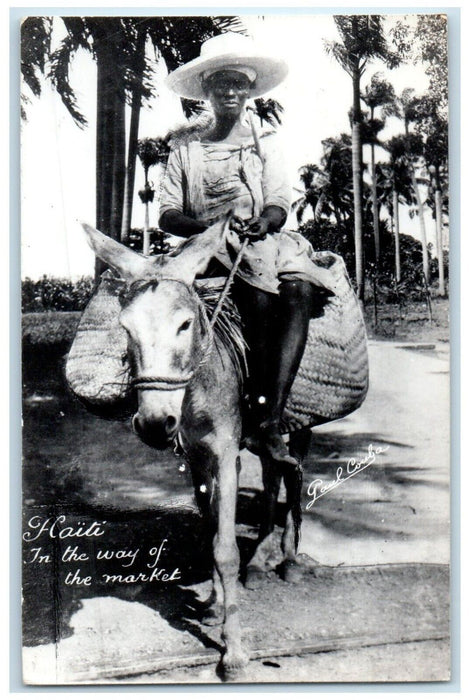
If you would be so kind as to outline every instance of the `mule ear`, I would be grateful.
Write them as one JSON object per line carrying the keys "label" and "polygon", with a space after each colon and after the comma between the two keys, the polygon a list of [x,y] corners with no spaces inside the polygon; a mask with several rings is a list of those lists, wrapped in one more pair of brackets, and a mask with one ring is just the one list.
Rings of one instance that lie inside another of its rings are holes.
{"label": "mule ear", "polygon": [[155,274],[155,268],[149,259],[105,235],[96,229],[85,223],[81,223],[86,234],[89,245],[95,253],[97,257],[107,264],[119,274],[119,276],[128,281],[139,279]]}
{"label": "mule ear", "polygon": [[225,231],[228,226],[231,214],[218,222],[211,226],[202,233],[195,235],[183,242],[165,262],[165,276],[173,276],[177,279],[184,281],[188,284],[192,284],[197,274],[204,272],[208,265],[210,260],[222,246]]}

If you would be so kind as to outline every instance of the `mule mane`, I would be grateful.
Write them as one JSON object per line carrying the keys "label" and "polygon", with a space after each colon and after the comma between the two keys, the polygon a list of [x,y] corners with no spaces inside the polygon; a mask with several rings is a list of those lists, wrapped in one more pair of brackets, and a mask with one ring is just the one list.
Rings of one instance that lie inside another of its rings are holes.
{"label": "mule mane", "polygon": [[[234,366],[240,386],[242,385],[247,375],[246,351],[247,347],[243,335],[240,315],[231,297],[226,297],[214,325],[215,347],[222,345],[227,352]],[[175,279],[167,280],[163,278],[152,278],[144,280],[139,280],[123,287],[120,296],[121,305],[124,309],[138,296],[149,290],[154,291],[163,279],[183,285],[198,304],[202,305],[210,322],[210,320],[218,301],[221,289],[210,286],[204,285],[204,279],[192,287],[180,280]]]}

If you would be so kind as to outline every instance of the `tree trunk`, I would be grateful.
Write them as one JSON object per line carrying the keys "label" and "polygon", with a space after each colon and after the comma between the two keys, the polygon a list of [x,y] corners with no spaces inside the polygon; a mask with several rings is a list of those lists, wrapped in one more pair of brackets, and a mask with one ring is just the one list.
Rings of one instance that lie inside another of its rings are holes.
{"label": "tree trunk", "polygon": [[360,74],[358,69],[355,69],[353,77],[353,112],[352,135],[352,169],[354,201],[354,227],[355,249],[355,261],[357,292],[358,297],[362,302],[364,299],[364,273],[363,250],[362,213],[362,149],[360,128],[361,124],[360,95]]}
{"label": "tree trunk", "polygon": [[436,243],[438,263],[438,275],[439,281],[438,292],[439,296],[445,296],[444,262],[443,257],[442,228],[442,193],[440,187],[439,175],[438,170],[438,166],[436,166],[436,183],[435,198],[436,220]]}
{"label": "tree trunk", "polygon": [[[427,240],[424,215],[424,208],[422,202],[418,184],[415,175],[413,163],[408,153],[407,159],[408,161],[408,167],[417,203],[420,229],[420,235],[422,248],[423,268],[423,272],[426,285],[429,283],[429,259],[427,245]],[[408,120],[405,118],[405,134],[407,138],[409,135],[409,129]]]}
{"label": "tree trunk", "polygon": [[150,243],[149,220],[149,204],[147,201],[145,204],[145,215],[143,233],[143,248],[142,253],[148,257],[150,249]]}
{"label": "tree trunk", "polygon": [[401,280],[401,268],[400,253],[399,230],[399,203],[397,190],[394,187],[393,192],[393,213],[394,231],[395,253],[395,268],[396,280],[398,284]]}
{"label": "tree trunk", "polygon": [[[95,46],[97,61],[97,118],[96,141],[96,228],[107,235],[111,233],[112,170],[114,147],[114,131],[113,127],[114,115],[114,92],[112,88],[112,82],[109,78],[109,60],[104,49],[97,42]],[[99,282],[99,277],[105,268],[104,264],[98,258],[95,263],[95,283]]]}
{"label": "tree trunk", "polygon": [[316,223],[320,218],[326,202],[326,196],[324,192],[321,192],[320,196],[317,201],[317,203],[313,212],[314,216],[314,222]]}
{"label": "tree trunk", "polygon": [[125,102],[124,91],[120,89],[116,84],[114,98],[114,122],[112,172],[111,216],[110,229],[110,236],[116,240],[120,239],[122,221],[124,194],[125,168]]}
{"label": "tree trunk", "polygon": [[412,163],[410,165],[410,169],[412,184],[416,199],[418,208],[418,213],[420,229],[420,235],[422,248],[423,266],[423,273],[427,285],[429,282],[429,258],[427,246],[427,240],[424,213],[424,208],[422,202],[418,184],[414,172],[414,167]]}
{"label": "tree trunk", "polygon": [[146,31],[143,31],[139,34],[137,42],[138,60],[139,62],[136,68],[136,85],[133,91],[132,100],[127,159],[127,164],[125,174],[123,213],[121,231],[121,241],[124,243],[128,241],[131,227],[135,178],[140,113],[142,100],[142,85],[145,62]]}
{"label": "tree trunk", "polygon": [[379,210],[377,196],[377,182],[375,162],[375,148],[374,144],[371,144],[371,182],[372,202],[373,222],[375,253],[375,260],[377,267],[380,260],[380,240],[379,217]]}

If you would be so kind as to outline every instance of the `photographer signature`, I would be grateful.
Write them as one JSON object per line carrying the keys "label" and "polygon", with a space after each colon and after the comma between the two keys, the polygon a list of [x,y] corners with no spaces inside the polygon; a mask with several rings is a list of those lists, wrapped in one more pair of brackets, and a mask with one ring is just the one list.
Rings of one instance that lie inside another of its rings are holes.
{"label": "photographer signature", "polygon": [[367,454],[363,459],[357,460],[354,458],[349,459],[345,469],[341,465],[336,472],[336,477],[333,481],[324,483],[322,479],[315,479],[309,485],[306,493],[314,498],[306,504],[306,509],[308,510],[313,507],[314,503],[320,498],[347,480],[365,469],[375,462],[376,456],[388,451],[391,446],[379,447],[375,447],[370,443]]}

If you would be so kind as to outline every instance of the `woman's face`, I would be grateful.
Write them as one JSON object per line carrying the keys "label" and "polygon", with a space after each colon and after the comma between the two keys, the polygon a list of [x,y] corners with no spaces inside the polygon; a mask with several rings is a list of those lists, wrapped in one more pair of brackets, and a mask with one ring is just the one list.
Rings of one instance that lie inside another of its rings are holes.
{"label": "woman's face", "polygon": [[232,116],[236,117],[240,115],[244,107],[250,91],[250,82],[247,76],[239,72],[231,70],[224,70],[211,75],[206,82],[204,87],[216,117]]}

